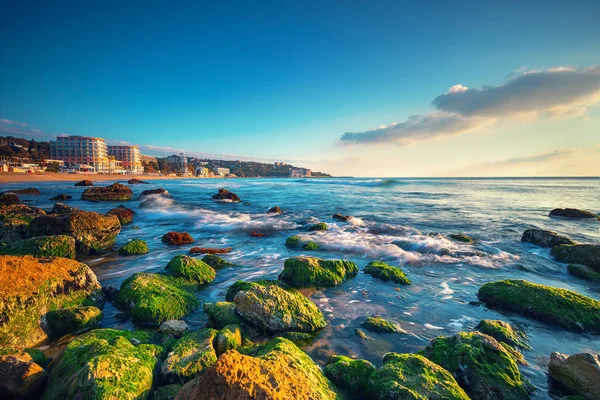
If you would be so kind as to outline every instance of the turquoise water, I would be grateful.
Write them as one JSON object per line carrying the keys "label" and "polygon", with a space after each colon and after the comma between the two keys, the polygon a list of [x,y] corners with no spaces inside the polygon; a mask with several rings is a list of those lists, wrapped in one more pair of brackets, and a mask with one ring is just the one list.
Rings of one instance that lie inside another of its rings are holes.
{"label": "turquoise water", "polygon": [[[148,185],[132,185],[135,200],[142,190],[159,187],[167,189],[172,197],[160,200],[156,207],[138,209],[139,199],[124,204],[137,212],[133,225],[124,227],[112,252],[83,260],[95,271],[101,283],[118,285],[134,272],[161,270],[174,255],[185,253],[193,246],[234,248],[225,258],[244,267],[219,270],[216,280],[201,291],[199,297],[208,302],[223,300],[227,287],[237,279],[277,278],[286,258],[304,253],[284,247],[286,237],[303,232],[306,224],[323,221],[329,225],[329,231],[309,233],[321,246],[321,250],[310,254],[332,259],[341,258],[355,261],[361,270],[370,260],[380,259],[403,268],[414,284],[400,287],[376,280],[363,273],[337,287],[304,292],[323,310],[329,324],[306,351],[322,366],[333,352],[365,358],[379,365],[385,351],[414,352],[422,348],[434,337],[471,329],[482,319],[501,319],[520,324],[528,334],[534,350],[523,353],[530,365],[520,369],[537,389],[534,398],[546,398],[561,394],[549,388],[546,372],[550,353],[556,351],[571,354],[584,351],[599,352],[600,336],[573,333],[511,313],[503,313],[470,304],[482,283],[506,278],[521,279],[574,290],[600,300],[600,285],[579,280],[567,274],[565,265],[556,262],[549,256],[549,250],[520,242],[523,230],[535,227],[553,230],[581,242],[600,243],[600,223],[596,221],[572,221],[547,217],[552,208],[574,207],[600,213],[600,179],[395,179],[256,179],[204,180],[192,179],[153,181]],[[72,194],[75,199],[66,203],[85,210],[105,212],[121,203],[95,203],[78,200],[84,188],[73,187],[72,181],[2,185],[2,190],[34,186],[43,191],[41,196],[20,196],[32,205],[50,209],[54,203],[49,198],[60,193]],[[409,335],[370,335],[372,339],[361,340],[353,332],[364,318],[374,314],[397,320]],[[147,256],[120,257],[115,250],[130,239],[145,239],[152,251]],[[189,232],[197,241],[192,245],[174,247],[163,244],[160,236],[171,230]],[[238,204],[213,202],[211,197],[222,186],[239,194],[243,202]],[[132,324],[115,319],[116,310],[107,303],[103,326],[131,329]],[[464,233],[476,239],[476,245],[466,245],[447,240],[444,234]],[[185,318],[195,328],[207,321],[201,310]],[[350,223],[332,221],[333,212],[356,216]],[[284,212],[280,216],[265,213],[271,206],[280,206]],[[252,231],[267,235],[260,238],[249,236]]]}

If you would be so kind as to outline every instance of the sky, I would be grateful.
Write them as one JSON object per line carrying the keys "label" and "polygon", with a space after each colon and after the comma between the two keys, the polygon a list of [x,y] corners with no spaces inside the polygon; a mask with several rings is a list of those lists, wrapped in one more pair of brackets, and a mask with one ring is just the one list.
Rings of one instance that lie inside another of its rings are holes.
{"label": "sky", "polygon": [[63,134],[103,137],[109,142],[139,144],[143,154],[163,156],[184,150],[189,156],[287,162],[342,176],[600,176],[600,2],[596,0],[560,1],[444,1],[414,2],[392,1],[187,2],[21,1],[4,5],[0,17],[0,134],[47,140]]}

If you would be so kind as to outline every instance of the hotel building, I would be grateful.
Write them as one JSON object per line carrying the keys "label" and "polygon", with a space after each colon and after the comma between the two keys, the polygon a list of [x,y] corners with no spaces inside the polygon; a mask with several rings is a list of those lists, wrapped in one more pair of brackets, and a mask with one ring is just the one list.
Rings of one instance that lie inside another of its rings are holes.
{"label": "hotel building", "polygon": [[142,159],[140,151],[138,146],[132,145],[119,145],[115,146],[109,145],[108,148],[108,156],[112,156],[117,160],[121,162],[121,166],[129,173],[136,174],[143,174],[144,171],[142,163]]}
{"label": "hotel building", "polygon": [[50,148],[51,158],[64,161],[65,165],[72,168],[82,169],[91,169],[95,172],[108,172],[109,167],[107,147],[104,139],[91,137],[79,136],[67,136],[63,137],[57,137],[56,141],[50,141]]}

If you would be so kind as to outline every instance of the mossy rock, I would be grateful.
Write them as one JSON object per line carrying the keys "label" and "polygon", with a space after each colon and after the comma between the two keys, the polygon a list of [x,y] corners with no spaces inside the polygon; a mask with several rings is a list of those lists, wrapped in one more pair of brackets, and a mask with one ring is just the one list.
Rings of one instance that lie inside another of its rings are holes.
{"label": "mossy rock", "polygon": [[119,253],[122,255],[140,255],[149,253],[149,249],[146,242],[143,240],[135,239],[137,240],[132,240],[128,242],[119,249]]}
{"label": "mossy rock", "polygon": [[325,318],[317,306],[300,293],[283,289],[277,285],[262,286],[258,284],[252,284],[249,288],[239,291],[235,296],[234,300],[237,312],[243,319],[262,329],[273,332],[288,331],[313,332],[326,326]]}
{"label": "mossy rock", "polygon": [[385,281],[391,281],[395,283],[406,285],[412,284],[411,282],[400,268],[389,265],[381,261],[372,261],[367,265],[363,271],[367,274],[372,275],[372,276]]}
{"label": "mossy rock", "polygon": [[557,325],[569,330],[578,331],[600,332],[600,302],[570,290],[563,289],[531,283],[523,280],[504,280],[485,284],[479,289],[478,294],[479,299],[490,307],[516,312],[531,318]]}
{"label": "mossy rock", "polygon": [[394,321],[390,321],[385,319],[377,316],[366,318],[361,324],[362,327],[372,332],[379,333],[399,333],[404,334],[408,332],[401,328],[400,324]]}
{"label": "mossy rock", "polygon": [[388,353],[384,355],[382,367],[370,375],[367,390],[368,394],[367,398],[377,400],[401,399],[418,400],[469,400],[469,397],[459,385],[451,374],[439,365],[418,354],[406,354]]}
{"label": "mossy rock", "polygon": [[13,242],[6,246],[0,248],[0,254],[13,255],[31,255],[37,257],[62,257],[75,259],[76,251],[75,239],[69,236],[63,235],[57,235],[55,236],[43,236],[26,239]]}
{"label": "mossy rock", "polygon": [[202,258],[202,262],[203,262],[211,267],[216,270],[228,267],[234,267],[237,265],[232,263],[231,263],[218,256],[214,254],[207,254]]}
{"label": "mossy rock", "polygon": [[274,335],[277,337],[282,337],[293,342],[297,346],[301,348],[308,346],[314,342],[316,335],[315,333],[297,332],[290,331],[288,332],[279,332]]}
{"label": "mossy rock", "polygon": [[312,224],[314,225],[309,226],[307,230],[310,231],[326,231],[328,228],[327,224],[323,222],[319,222],[321,223]]}
{"label": "mossy rock", "polygon": [[178,255],[169,261],[166,267],[166,269],[172,276],[185,279],[191,282],[193,282],[199,285],[204,285],[213,281],[216,277],[216,273],[214,269],[203,261],[194,258],[186,255]]}
{"label": "mossy rock", "polygon": [[482,399],[493,398],[499,398],[508,400],[529,399],[530,386],[527,381],[522,378],[517,365],[517,361],[506,345],[501,344],[492,337],[479,332],[460,332],[450,337],[439,337],[433,340],[429,344],[420,354],[452,373],[460,385],[470,397]]}
{"label": "mossy rock", "polygon": [[372,375],[376,370],[375,366],[369,361],[360,359],[356,360],[340,355],[335,355],[330,357],[324,370],[325,376],[349,395],[354,396],[365,396]]}
{"label": "mossy rock", "polygon": [[260,280],[251,282],[241,281],[243,280],[238,280],[229,287],[226,294],[226,302],[233,302],[236,294],[240,291],[249,289],[255,285],[266,286],[276,285],[282,287],[282,282],[275,280]]}
{"label": "mossy rock", "polygon": [[456,241],[468,244],[471,244],[475,242],[476,241],[472,238],[464,234],[449,234],[448,237],[453,240]]}
{"label": "mossy rock", "polygon": [[168,384],[170,385],[163,386],[157,389],[152,395],[151,400],[175,400],[176,396],[183,386],[182,384]]}
{"label": "mossy rock", "polygon": [[217,331],[213,329],[208,328],[187,334],[175,342],[171,350],[160,369],[163,382],[172,383],[184,383],[194,378],[203,374],[217,359],[217,355],[213,343],[217,335]]}
{"label": "mossy rock", "polygon": [[299,244],[300,240],[300,237],[296,235],[292,236],[291,236],[286,239],[285,245],[289,247],[295,247]]}
{"label": "mossy rock", "polygon": [[52,311],[46,314],[47,326],[52,336],[61,336],[70,333],[76,333],[96,327],[100,322],[102,318],[102,311],[96,307],[92,306],[81,306]]}
{"label": "mossy rock", "polygon": [[305,243],[303,247],[304,249],[310,251],[314,251],[319,249],[319,245],[315,242],[313,241],[309,241]]}
{"label": "mossy rock", "polygon": [[567,267],[568,272],[572,275],[581,279],[589,281],[600,282],[600,273],[596,272],[591,268],[587,266],[580,264],[569,264]]}
{"label": "mossy rock", "polygon": [[520,348],[526,350],[530,350],[532,349],[528,342],[527,335],[522,330],[514,328],[510,323],[499,320],[482,320],[475,329],[494,338],[500,342],[506,343],[511,346]]}
{"label": "mossy rock", "polygon": [[354,262],[342,260],[325,260],[314,257],[302,256],[288,258],[284,264],[284,268],[278,279],[296,287],[328,287],[337,285],[349,278],[356,276],[358,269]]}
{"label": "mossy rock", "polygon": [[154,325],[159,325],[166,320],[179,319],[195,309],[200,303],[193,293],[193,288],[197,285],[191,285],[186,281],[171,276],[149,273],[137,273],[124,281],[115,300],[115,304],[120,308],[128,312],[135,323]]}
{"label": "mossy rock", "polygon": [[236,349],[242,345],[242,332],[239,325],[235,324],[231,324],[226,326],[218,332],[217,336],[215,340],[215,349],[218,356],[229,350]]}
{"label": "mossy rock", "polygon": [[34,362],[42,367],[45,367],[48,361],[47,357],[43,351],[35,348],[27,348],[23,350],[23,351],[28,354],[32,358],[33,362]]}
{"label": "mossy rock", "polygon": [[117,216],[122,226],[123,225],[127,225],[133,223],[133,217],[135,213],[132,209],[127,208],[122,205],[119,206],[111,210],[106,213],[108,215],[113,215]]}
{"label": "mossy rock", "polygon": [[301,248],[308,251],[314,251],[318,250],[320,246],[317,242],[313,241],[310,236],[305,236],[301,237],[301,236],[294,235],[287,238],[285,245],[292,248]]}
{"label": "mossy rock", "polygon": [[149,335],[145,333],[129,332],[110,329],[97,329],[76,338],[68,344],[59,362],[52,370],[46,391],[43,396],[43,400],[83,399],[144,399],[150,394],[153,384],[154,371],[157,365],[157,359],[163,349],[159,346],[148,342]]}
{"label": "mossy rock", "polygon": [[131,200],[132,196],[132,190],[128,187],[119,183],[115,183],[111,185],[104,187],[90,187],[84,190],[81,196],[81,200],[100,201],[126,201]]}
{"label": "mossy rock", "polygon": [[564,236],[561,236],[556,233],[552,231],[545,230],[539,229],[527,229],[523,234],[521,240],[523,242],[528,242],[539,246],[552,248],[552,247],[560,245],[567,244],[571,245],[576,243],[574,241]]}
{"label": "mossy rock", "polygon": [[600,245],[584,244],[579,244],[575,245],[562,245],[551,248],[551,254],[558,262],[577,264],[582,264],[590,267],[595,271],[600,273]]}
{"label": "mossy rock", "polygon": [[241,324],[242,319],[236,314],[235,303],[231,302],[217,302],[215,303],[204,303],[203,308],[205,313],[208,317],[210,327],[217,329],[223,329],[225,326],[233,324]]}

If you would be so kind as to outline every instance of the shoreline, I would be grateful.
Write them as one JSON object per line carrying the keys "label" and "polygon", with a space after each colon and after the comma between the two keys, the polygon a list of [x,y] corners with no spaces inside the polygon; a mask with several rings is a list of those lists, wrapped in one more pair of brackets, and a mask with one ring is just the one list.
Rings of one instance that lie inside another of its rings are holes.
{"label": "shoreline", "polygon": [[175,176],[134,175],[108,174],[71,174],[49,173],[38,174],[6,172],[7,173],[0,173],[0,184],[9,183],[40,182],[78,182],[82,180],[101,181],[126,181],[132,179],[138,179],[143,181],[162,180],[187,179],[216,179],[212,178],[191,176],[187,177]]}

